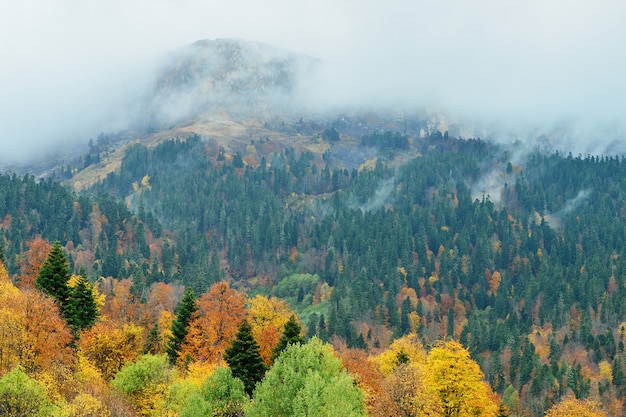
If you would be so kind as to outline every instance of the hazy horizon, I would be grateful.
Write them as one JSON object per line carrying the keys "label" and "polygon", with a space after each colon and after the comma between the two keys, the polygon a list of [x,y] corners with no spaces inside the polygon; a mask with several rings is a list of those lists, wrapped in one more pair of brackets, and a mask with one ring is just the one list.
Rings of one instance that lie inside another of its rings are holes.
{"label": "hazy horizon", "polygon": [[0,163],[18,163],[60,147],[78,146],[101,132],[124,128],[128,114],[124,106],[146,87],[157,62],[168,53],[201,39],[232,38],[262,42],[320,59],[323,64],[318,78],[308,91],[311,106],[337,108],[342,106],[428,108],[475,127],[478,134],[485,129],[521,140],[536,133],[560,131],[564,142],[570,141],[575,151],[602,152],[625,138],[626,83],[621,78],[626,69],[626,57],[620,53],[626,30],[622,23],[626,13],[626,4],[618,1],[583,2],[543,1],[508,2],[451,0],[447,1],[316,1],[218,2],[194,0],[108,1],[49,0],[0,4],[0,33],[3,39],[0,73]]}

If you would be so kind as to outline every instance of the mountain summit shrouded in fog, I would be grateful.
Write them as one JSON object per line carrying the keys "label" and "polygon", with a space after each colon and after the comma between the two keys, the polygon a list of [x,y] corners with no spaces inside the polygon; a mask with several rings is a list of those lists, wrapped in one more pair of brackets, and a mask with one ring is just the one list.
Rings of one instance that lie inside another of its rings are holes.
{"label": "mountain summit shrouded in fog", "polygon": [[[292,109],[292,97],[284,89],[293,79],[277,79],[270,74],[286,74],[298,67],[308,67],[307,59],[290,61],[281,50],[287,50],[319,59],[315,77],[298,86],[298,103],[316,111],[343,109],[429,109],[460,126],[469,134],[501,141],[534,141],[539,137],[583,153],[613,153],[622,151],[626,86],[622,79],[626,66],[625,54],[620,54],[626,29],[623,23],[626,7],[622,2],[580,3],[531,1],[507,4],[484,0],[468,3],[461,0],[429,1],[304,1],[294,5],[277,0],[255,4],[239,0],[217,7],[209,1],[187,0],[182,3],[113,0],[105,5],[95,1],[79,5],[69,0],[61,0],[47,4],[4,2],[0,7],[0,35],[4,39],[0,72],[0,161],[16,163],[83,146],[98,134],[123,130],[138,121],[155,128],[160,120],[170,123],[212,105],[206,93],[212,91],[221,103],[233,100],[233,92],[238,91],[245,97],[254,85],[272,90],[271,102]],[[232,48],[233,40],[204,42],[180,49],[182,45],[205,39],[238,38],[262,42],[280,49],[253,44]],[[167,51],[174,51],[169,74],[152,90],[154,78]],[[263,63],[263,67],[230,67],[234,52],[257,57],[250,62]],[[230,75],[219,88],[209,82],[196,88],[191,84],[219,71]],[[146,97],[146,90],[153,91],[149,105],[137,97]],[[213,53],[223,56],[215,61],[206,59]],[[183,61],[196,66],[182,68]]]}
{"label": "mountain summit shrouded in fog", "polygon": [[154,84],[147,95],[141,117],[149,116],[156,123],[175,122],[190,118],[209,111],[224,110],[232,112],[254,114],[262,116],[266,108],[271,107],[277,110],[293,99],[304,76],[312,71],[318,63],[315,59],[260,43],[243,41],[234,39],[200,40],[173,53],[157,74]]}

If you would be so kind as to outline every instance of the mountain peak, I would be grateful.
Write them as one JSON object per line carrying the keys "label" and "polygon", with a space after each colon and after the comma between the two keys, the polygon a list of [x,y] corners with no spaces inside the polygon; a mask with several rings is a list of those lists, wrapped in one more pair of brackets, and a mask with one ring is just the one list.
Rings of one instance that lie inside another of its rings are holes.
{"label": "mountain peak", "polygon": [[241,112],[279,106],[294,92],[303,76],[314,68],[317,61],[310,57],[273,47],[263,43],[245,41],[238,39],[222,38],[213,40],[199,40],[173,53],[159,71],[154,84],[146,100],[146,108],[150,109],[150,122],[162,124],[182,121],[217,109]]}

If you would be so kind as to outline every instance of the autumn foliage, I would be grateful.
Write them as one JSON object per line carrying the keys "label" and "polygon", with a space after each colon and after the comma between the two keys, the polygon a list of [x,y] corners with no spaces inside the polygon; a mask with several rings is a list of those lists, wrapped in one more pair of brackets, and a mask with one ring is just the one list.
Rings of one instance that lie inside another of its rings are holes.
{"label": "autumn foliage", "polygon": [[199,297],[197,304],[199,309],[198,316],[189,323],[189,329],[179,357],[184,358],[189,357],[196,361],[207,361],[215,364],[220,361],[224,351],[236,333],[240,323],[247,315],[246,307],[247,300],[244,294],[231,288],[227,282],[220,282],[212,286],[208,292]]}
{"label": "autumn foliage", "polygon": [[[391,416],[396,417],[420,415],[433,416],[496,416],[499,408],[500,401],[485,381],[477,363],[469,357],[469,352],[458,343],[453,341],[438,344],[429,351],[424,348],[416,334],[410,334],[396,340],[380,354],[366,359],[363,354],[353,353],[343,355],[344,362],[365,392],[369,412],[371,416]],[[364,365],[361,360],[367,360],[371,365]]]}
{"label": "autumn foliage", "polygon": [[83,355],[93,363],[106,380],[113,378],[116,374],[126,363],[134,360],[139,354],[143,346],[143,342],[144,332],[142,328],[132,324],[121,324],[110,321],[101,321],[81,335],[79,344],[79,348]]}
{"label": "autumn foliage", "polygon": [[20,364],[27,372],[36,372],[57,364],[69,364],[72,360],[72,352],[68,345],[72,339],[71,333],[66,323],[61,317],[57,306],[53,299],[36,290],[20,290],[11,284],[4,272],[4,266],[0,261],[0,376]]}
{"label": "autumn foliage", "polygon": [[[229,410],[237,415],[262,415],[264,409],[279,410],[284,399],[275,396],[275,390],[289,390],[281,376],[287,371],[298,389],[297,400],[290,407],[329,416],[341,406],[348,415],[363,415],[364,409],[371,417],[437,416],[473,416],[496,417],[506,410],[499,396],[493,392],[476,362],[459,342],[450,340],[425,347],[416,333],[404,335],[376,352],[349,348],[340,343],[339,353],[317,339],[294,349],[269,370],[270,379],[256,379],[245,387],[255,401],[251,402],[232,373],[224,370],[226,356],[246,350],[235,346],[255,346],[255,356],[261,354],[267,365],[288,321],[299,329],[297,318],[287,303],[276,298],[257,295],[251,298],[222,281],[213,285],[197,299],[198,310],[190,315],[179,362],[169,365],[165,353],[182,288],[160,282],[151,288],[145,304],[133,297],[129,281],[110,279],[89,290],[102,310],[93,327],[82,330],[75,339],[53,298],[36,289],[15,287],[0,260],[0,391],[8,384],[18,384],[19,389],[4,390],[18,408],[32,404],[47,413],[75,416],[191,415],[209,410]],[[599,402],[568,397],[548,408],[547,417],[574,416],[600,417],[609,415]],[[549,360],[549,327],[535,329],[528,342],[533,341],[538,360]],[[612,381],[615,373],[619,379],[621,374],[606,362],[601,362],[598,371],[603,380]],[[248,321],[248,344],[236,343],[235,334]],[[321,367],[311,378],[300,375],[300,366]],[[607,404],[618,415],[620,404]],[[81,281],[73,276],[70,287]],[[5,400],[0,394],[0,408]]]}
{"label": "autumn foliage", "polygon": [[568,417],[572,416],[581,417],[606,417],[607,415],[602,409],[600,403],[588,400],[579,400],[575,398],[567,398],[560,403],[554,406],[546,413],[546,417]]}
{"label": "autumn foliage", "polygon": [[462,345],[455,341],[450,341],[436,345],[429,353],[425,368],[425,380],[428,392],[438,397],[441,401],[443,408],[443,416],[473,416],[496,417],[499,410],[499,402],[489,386],[483,379],[483,375],[477,363],[471,359],[469,353]]}
{"label": "autumn foliage", "polygon": [[20,257],[20,267],[19,284],[20,288],[33,288],[35,284],[35,280],[52,247],[51,244],[40,236],[36,236],[36,237],[26,242],[28,250]]}
{"label": "autumn foliage", "polygon": [[253,333],[260,347],[260,352],[266,364],[270,364],[270,360],[272,355],[272,350],[277,344],[281,336],[282,330],[292,314],[292,310],[286,302],[273,297],[268,298],[262,295],[258,295],[250,300],[249,314]]}

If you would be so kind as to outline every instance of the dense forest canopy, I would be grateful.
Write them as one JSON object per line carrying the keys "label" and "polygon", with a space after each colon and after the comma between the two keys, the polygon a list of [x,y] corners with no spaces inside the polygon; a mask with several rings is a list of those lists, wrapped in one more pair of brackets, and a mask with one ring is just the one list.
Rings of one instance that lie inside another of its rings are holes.
{"label": "dense forest canopy", "polygon": [[[102,315],[119,318],[124,325],[96,323],[102,332],[135,341],[150,355],[131,366],[159,369],[165,357],[168,334],[185,287],[196,293],[197,305],[185,322],[191,332],[182,332],[172,362],[184,367],[218,357],[234,338],[239,321],[207,350],[200,343],[183,340],[209,334],[214,322],[201,320],[218,312],[242,319],[269,309],[251,301],[255,295],[272,301],[281,319],[266,330],[267,321],[250,322],[266,364],[292,311],[297,313],[310,345],[291,359],[330,342],[343,354],[344,365],[355,379],[367,378],[365,369],[350,369],[350,356],[363,349],[372,358],[392,348],[394,340],[411,340],[425,351],[423,359],[410,360],[397,351],[396,360],[416,364],[387,371],[359,385],[365,392],[389,389],[400,375],[412,375],[416,384],[424,384],[424,371],[438,366],[425,359],[446,348],[460,356],[463,346],[479,368],[474,371],[490,385],[481,395],[501,398],[494,404],[512,415],[541,415],[566,398],[602,403],[603,410],[616,416],[625,399],[626,287],[626,161],[623,157],[579,155],[537,150],[520,159],[515,150],[474,139],[454,138],[438,132],[422,137],[414,131],[380,131],[357,136],[354,147],[374,148],[376,156],[353,167],[346,166],[342,141],[354,134],[349,123],[336,123],[310,132],[311,141],[329,145],[320,154],[304,148],[274,146],[268,138],[252,138],[243,148],[227,149],[197,135],[166,140],[152,146],[137,143],[127,147],[118,170],[79,194],[51,179],[37,180],[32,176],[0,175],[0,245],[8,275],[21,291],[29,291],[52,243],[58,240],[67,254],[71,272],[83,275],[105,298],[100,307]],[[352,392],[343,375],[328,358],[337,386],[355,401],[354,416],[366,410],[358,402],[364,400],[370,415],[382,410],[366,396]],[[106,380],[139,357],[136,352],[121,352],[118,368],[98,370]],[[230,373],[221,371],[214,376],[237,392],[237,404],[245,404],[245,395]],[[88,352],[97,350],[88,329],[76,343]],[[137,406],[148,396],[131,390],[125,393]],[[124,389],[131,384],[120,371],[113,381]],[[173,385],[176,375],[159,375],[163,385]],[[100,162],[100,150],[94,146],[88,162]],[[259,384],[258,396],[266,392],[270,379]],[[449,405],[445,402],[428,405],[439,412]],[[198,390],[196,407],[207,400]],[[217,302],[229,296],[228,308]],[[254,386],[243,380],[248,395]],[[0,377],[12,373],[0,367]],[[272,379],[280,369],[269,368]],[[246,410],[253,416],[259,405]]]}

